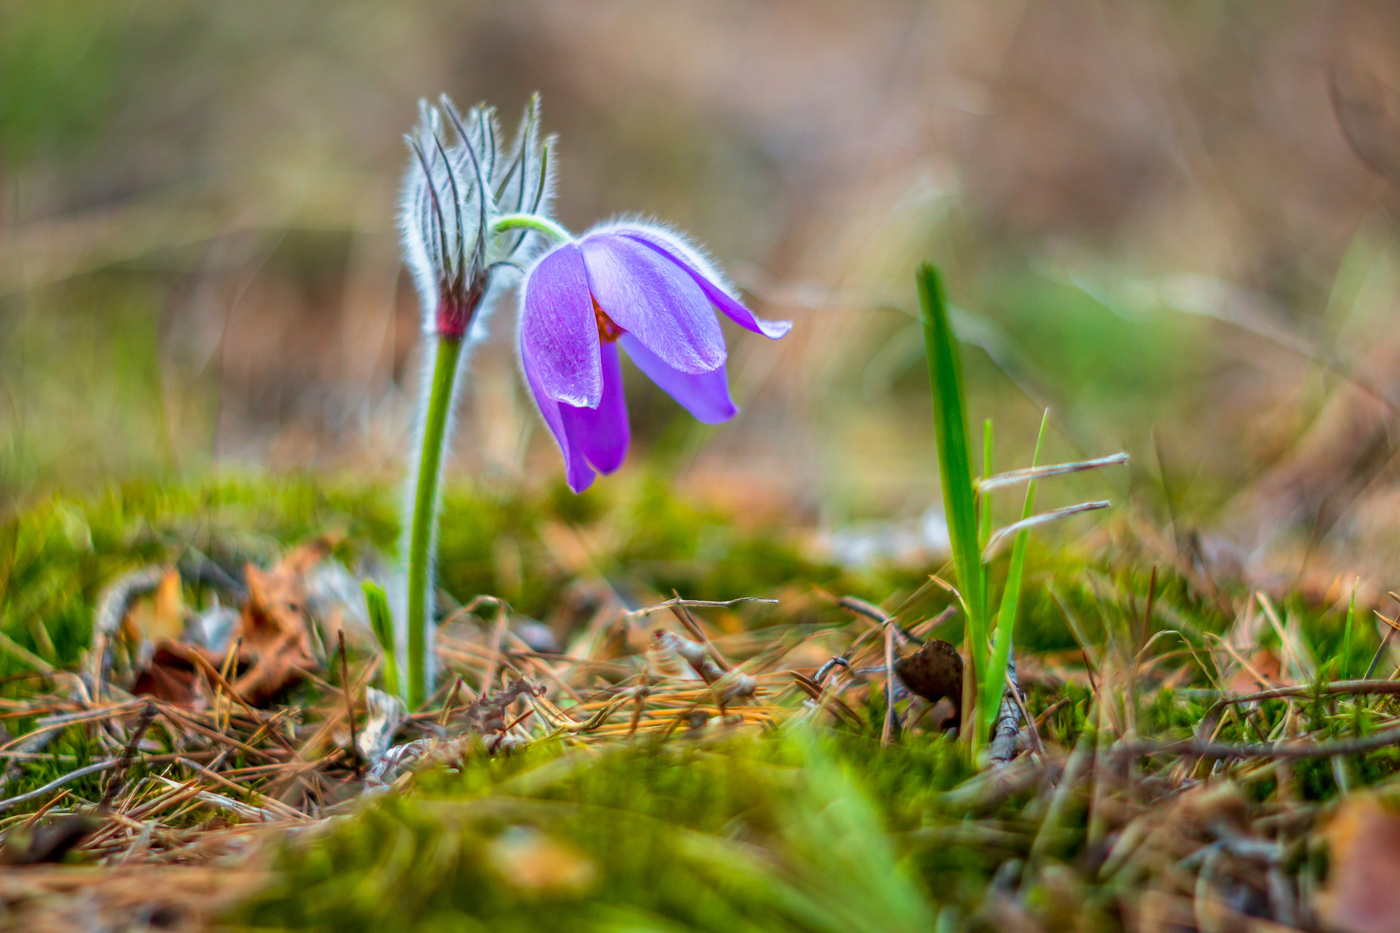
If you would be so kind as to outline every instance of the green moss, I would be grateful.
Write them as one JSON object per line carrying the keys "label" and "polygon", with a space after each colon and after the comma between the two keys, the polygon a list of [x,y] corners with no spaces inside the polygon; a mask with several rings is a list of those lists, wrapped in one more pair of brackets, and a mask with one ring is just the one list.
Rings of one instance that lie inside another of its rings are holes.
{"label": "green moss", "polygon": [[[536,749],[514,760],[473,759],[458,773],[427,774],[414,794],[374,801],[327,832],[289,843],[278,858],[276,883],[236,918],[256,928],[367,930],[433,930],[454,922],[467,929],[926,930],[945,891],[978,890],[987,873],[986,854],[897,844],[888,829],[910,831],[948,820],[936,808],[936,793],[967,774],[953,745],[940,739],[884,749],[872,757],[868,742],[776,733],[714,744],[622,747],[603,752]],[[533,869],[525,871],[510,857],[513,846],[534,856]]]}
{"label": "green moss", "polygon": [[[973,773],[959,745],[916,731],[882,747],[883,690],[845,694],[866,726],[811,734],[782,727],[760,737],[571,748],[555,744],[503,759],[472,757],[456,770],[419,775],[410,794],[379,797],[327,828],[287,842],[277,855],[274,883],[233,919],[249,927],[354,930],[910,930],[969,923],[1004,862],[1027,858],[1047,812],[1046,787],[1029,788],[971,812],[947,793]],[[725,600],[740,595],[797,596],[778,608],[749,606],[738,617],[768,643],[788,642],[814,629],[866,625],[813,592],[850,593],[898,607],[910,625],[947,606],[947,592],[926,582],[930,568],[847,570],[811,561],[783,530],[752,531],[652,480],[633,498],[538,496],[449,489],[442,518],[440,584],[461,602],[481,593],[500,595],[523,613],[547,618],[577,579],[551,546],[560,524],[611,545],[590,556],[595,568],[622,590]],[[103,586],[127,569],[201,552],[234,570],[247,560],[268,566],[300,538],[331,532],[348,562],[372,548],[391,555],[398,541],[399,504],[394,490],[294,476],[262,481],[235,479],[190,486],[128,485],[84,501],[53,497],[0,524],[0,630],[26,654],[0,651],[1,697],[27,696],[38,686],[27,655],[71,669],[89,642],[92,608]],[[1050,672],[1076,666],[1082,640],[1096,663],[1126,671],[1147,637],[1158,635],[1140,659],[1184,668],[1174,688],[1143,693],[1134,709],[1137,735],[1164,740],[1191,736],[1216,700],[1207,666],[1231,623],[1175,573],[1159,568],[1151,626],[1141,627],[1150,574],[1125,557],[1094,557],[1041,544],[1031,551],[1018,655]],[[1027,904],[1048,921],[1078,902],[1083,923],[1110,915],[1113,891],[1055,872],[1096,852],[1087,837],[1088,788],[1066,798],[1028,891]],[[1354,787],[1390,781],[1400,770],[1400,750],[1348,757],[1345,763],[1295,762],[1293,794],[1312,801],[1332,798],[1343,781]],[[1370,734],[1388,723],[1394,703],[1386,698],[1292,700],[1308,734],[1320,739]],[[1040,728],[1047,741],[1071,747],[1091,724],[1094,690],[1027,677],[1032,712],[1061,704]],[[85,728],[58,734],[44,758],[20,762],[6,792],[24,793],[104,754]],[[1326,658],[1341,642],[1342,615],[1295,598],[1281,601],[1279,610],[1315,655]],[[1289,702],[1273,700],[1225,713],[1216,739],[1255,742],[1281,733]],[[1273,771],[1245,766],[1240,779],[1249,801],[1266,803],[1278,788]],[[1350,661],[1362,669],[1378,643],[1371,626],[1356,627]],[[96,774],[69,785],[76,799],[96,799],[103,779]],[[33,727],[33,720],[12,720],[12,735]],[[309,685],[290,702],[315,702]],[[1171,763],[1143,760],[1144,774]],[[20,819],[42,800],[12,810]],[[939,633],[957,639],[956,622]]]}

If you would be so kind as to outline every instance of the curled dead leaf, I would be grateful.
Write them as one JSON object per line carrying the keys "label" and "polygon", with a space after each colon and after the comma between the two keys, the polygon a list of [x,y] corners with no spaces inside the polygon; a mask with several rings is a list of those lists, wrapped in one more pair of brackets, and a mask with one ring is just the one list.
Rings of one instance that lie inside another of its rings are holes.
{"label": "curled dead leaf", "polygon": [[[320,537],[290,550],[273,570],[263,571],[250,564],[246,568],[247,595],[236,626],[238,654],[229,676],[233,689],[244,702],[262,707],[310,672],[324,666],[326,653],[320,645],[309,607],[308,576],[330,552],[330,542]],[[149,658],[137,671],[132,692],[154,696],[183,706],[201,706],[208,703],[209,671],[224,669],[225,654],[185,640],[185,614],[178,571],[172,568],[163,576],[148,609],[145,602],[136,604],[124,625],[130,643],[142,646],[141,652]]]}

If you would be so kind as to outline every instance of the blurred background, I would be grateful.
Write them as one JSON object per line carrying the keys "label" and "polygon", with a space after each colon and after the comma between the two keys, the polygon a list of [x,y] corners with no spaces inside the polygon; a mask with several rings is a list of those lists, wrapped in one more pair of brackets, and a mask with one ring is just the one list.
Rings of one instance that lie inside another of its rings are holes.
{"label": "blurred background", "polygon": [[[637,447],[625,468],[587,495],[610,497],[660,475],[681,495],[731,508],[746,521],[809,527],[844,561],[937,544],[939,503],[921,334],[913,316],[913,269],[925,258],[945,269],[965,348],[975,422],[995,418],[997,468],[1025,465],[1043,407],[1052,408],[1049,459],[1130,451],[1134,465],[1072,489],[1127,504],[1126,517],[1206,559],[1264,575],[1366,569],[1384,576],[1400,552],[1400,481],[1393,428],[1399,408],[1400,3],[1211,0],[1126,4],[1102,0],[906,0],[739,2],[444,3],[0,0],[0,508],[7,512],[54,490],[81,491],[128,479],[309,471],[395,482],[400,476],[417,365],[419,311],[397,253],[394,209],[417,99],[446,91],[461,105],[490,100],[509,127],[533,90],[542,92],[546,129],[560,134],[558,216],[575,231],[624,211],[663,217],[707,245],[763,316],[795,320],[793,334],[775,344],[730,328],[731,374],[742,415],[717,429],[696,425],[634,371],[627,374]],[[450,476],[468,490],[557,490],[563,469],[515,374],[513,299],[504,304],[464,393]]]}

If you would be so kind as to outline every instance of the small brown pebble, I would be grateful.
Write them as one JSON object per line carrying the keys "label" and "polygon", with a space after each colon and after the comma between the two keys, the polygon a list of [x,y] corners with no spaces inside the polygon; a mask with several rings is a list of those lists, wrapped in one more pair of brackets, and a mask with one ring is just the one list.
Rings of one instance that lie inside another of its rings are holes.
{"label": "small brown pebble", "polygon": [[930,638],[917,652],[895,661],[894,667],[896,675],[910,691],[934,703],[946,697],[954,706],[955,718],[960,715],[962,694],[963,661],[954,645],[942,639]]}

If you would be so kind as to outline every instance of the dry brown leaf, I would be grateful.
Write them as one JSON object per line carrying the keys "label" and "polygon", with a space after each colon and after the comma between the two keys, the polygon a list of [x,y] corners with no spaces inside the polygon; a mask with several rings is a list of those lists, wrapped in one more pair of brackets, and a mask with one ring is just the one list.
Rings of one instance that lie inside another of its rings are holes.
{"label": "dry brown leaf", "polygon": [[1344,800],[1323,832],[1329,846],[1330,868],[1326,886],[1317,899],[1317,913],[1326,928],[1347,933],[1400,933],[1400,815],[1369,794],[1355,794]]}
{"label": "dry brown leaf", "polygon": [[240,696],[254,706],[265,703],[302,677],[303,672],[319,666],[312,624],[307,609],[306,573],[329,553],[329,542],[319,538],[293,548],[273,570],[265,572],[251,565],[246,568],[249,597],[243,608],[240,630],[241,638],[240,663],[250,665],[232,684]]}
{"label": "dry brown leaf", "polygon": [[202,707],[208,702],[203,689],[203,681],[193,660],[187,655],[199,649],[168,641],[158,645],[148,665],[138,675],[132,689],[133,695],[148,695],[178,705],[191,708]]}
{"label": "dry brown leaf", "polygon": [[[270,572],[247,565],[248,598],[243,607],[237,634],[241,637],[233,688],[244,701],[255,706],[264,705],[323,662],[307,606],[306,576],[330,551],[330,541],[320,537],[295,548]],[[184,612],[178,572],[173,567],[164,577],[148,608],[143,601],[128,617],[128,636],[134,644],[155,644],[151,659],[136,677],[132,692],[156,697],[185,707],[201,707],[207,704],[208,670],[222,670],[225,657],[182,641]]]}

